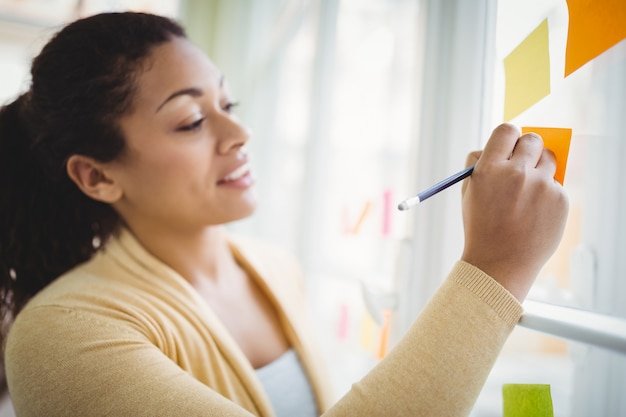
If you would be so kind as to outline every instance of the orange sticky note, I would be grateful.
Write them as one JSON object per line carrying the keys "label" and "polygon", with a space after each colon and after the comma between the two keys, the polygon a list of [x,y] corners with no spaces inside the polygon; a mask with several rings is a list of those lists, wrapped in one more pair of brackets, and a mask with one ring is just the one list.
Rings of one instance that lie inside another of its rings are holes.
{"label": "orange sticky note", "polygon": [[568,128],[538,127],[521,127],[522,134],[532,132],[541,136],[544,142],[544,147],[552,151],[555,155],[557,167],[554,178],[560,183],[563,184],[569,152],[572,132],[572,129]]}
{"label": "orange sticky note", "polygon": [[565,78],[582,66],[622,40],[626,38],[626,2],[622,0],[567,0],[569,20],[566,51]]}
{"label": "orange sticky note", "polygon": [[505,81],[504,121],[509,121],[529,108],[543,98],[550,94],[550,64],[548,34],[548,21],[546,19],[504,59]]}
{"label": "orange sticky note", "polygon": [[352,234],[358,234],[361,228],[363,223],[368,215],[370,211],[372,204],[370,201],[366,201],[358,218],[351,231]]}
{"label": "orange sticky note", "polygon": [[388,349],[389,338],[389,334],[391,322],[391,313],[388,309],[382,312],[385,320],[383,325],[380,330],[379,347],[377,353],[377,359],[382,360],[386,356]]}

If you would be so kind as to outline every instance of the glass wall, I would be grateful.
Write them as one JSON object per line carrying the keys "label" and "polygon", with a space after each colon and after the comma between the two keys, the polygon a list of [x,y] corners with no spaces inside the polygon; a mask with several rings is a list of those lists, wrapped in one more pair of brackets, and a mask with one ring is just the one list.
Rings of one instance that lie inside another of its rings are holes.
{"label": "glass wall", "polygon": [[[624,258],[624,199],[619,191],[626,173],[621,166],[625,156],[623,115],[626,107],[626,43],[610,28],[623,27],[626,8],[621,2],[612,2],[499,0],[497,4],[492,110],[493,125],[507,120],[519,126],[555,127],[573,129],[564,185],[570,199],[570,211],[563,242],[544,268],[528,299],[587,310],[626,319],[626,287],[623,279],[626,269]],[[505,382],[547,383],[551,385],[555,416],[622,415],[626,410],[623,394],[626,371],[626,356],[605,349],[568,341],[518,327],[511,336],[476,409],[485,409],[485,415],[501,415],[494,398],[501,398],[501,384]],[[576,55],[588,57],[572,70],[572,59]],[[590,47],[598,47],[593,54],[585,55]],[[576,41],[576,33],[582,34],[581,42]],[[520,66],[528,76],[516,70]]]}
{"label": "glass wall", "polygon": [[[224,19],[209,30],[193,17],[205,5],[188,2],[185,14],[191,24],[190,32],[224,71],[242,105],[238,115],[255,131],[250,144],[260,201],[257,213],[251,218],[230,226],[234,231],[255,234],[296,253],[302,263],[311,300],[311,312],[339,395],[376,363],[388,348],[395,298],[400,252],[405,249],[411,216],[398,216],[397,203],[414,192],[411,164],[416,150],[420,53],[418,45],[419,3],[411,0],[379,1],[337,1],[299,2],[272,1],[254,5],[244,2],[212,2],[212,10]],[[234,27],[249,27],[249,33],[229,35],[228,30]],[[212,39],[230,38],[228,50],[214,44]],[[244,57],[236,57],[242,50],[247,51]]]}

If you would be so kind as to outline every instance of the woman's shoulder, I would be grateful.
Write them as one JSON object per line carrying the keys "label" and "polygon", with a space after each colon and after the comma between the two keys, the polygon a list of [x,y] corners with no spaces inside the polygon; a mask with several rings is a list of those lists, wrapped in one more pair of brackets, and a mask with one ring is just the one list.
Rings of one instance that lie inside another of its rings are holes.
{"label": "woman's shoulder", "polygon": [[40,291],[31,299],[30,299],[22,311],[27,311],[33,308],[49,305],[60,307],[66,306],[73,303],[73,300],[81,297],[85,298],[89,298],[89,294],[98,294],[102,295],[105,287],[107,287],[103,281],[103,277],[90,271],[93,260],[90,260],[71,269],[54,280]]}
{"label": "woman's shoulder", "polygon": [[143,269],[133,263],[125,262],[103,251],[96,253],[94,257],[59,276],[30,299],[17,316],[13,327],[19,328],[21,322],[28,323],[25,328],[37,329],[42,316],[50,317],[53,323],[70,323],[78,328],[91,322],[110,323],[115,326],[125,327],[129,325],[140,328],[145,315],[156,310],[162,305],[193,304],[191,298],[183,285],[179,285],[174,278],[157,279],[157,271],[152,271],[147,268]]}
{"label": "woman's shoulder", "polygon": [[[123,311],[118,307],[123,304],[124,300],[116,297],[124,291],[114,289],[103,282],[101,277],[89,273],[87,268],[81,265],[68,272],[56,279],[33,297],[17,315],[9,331],[7,341],[7,357],[12,360],[23,357],[23,348],[33,343],[41,343],[42,338],[50,338],[52,343],[56,346],[66,345],[67,341],[81,335],[87,329],[94,328],[116,327],[116,331],[123,335],[125,326],[118,321],[112,311]],[[129,298],[132,294],[127,294],[123,297]]]}

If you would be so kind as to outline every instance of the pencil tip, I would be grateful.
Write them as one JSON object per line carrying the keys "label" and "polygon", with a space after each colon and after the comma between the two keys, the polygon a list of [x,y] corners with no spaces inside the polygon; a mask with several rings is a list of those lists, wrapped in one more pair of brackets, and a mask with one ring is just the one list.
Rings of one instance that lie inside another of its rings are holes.
{"label": "pencil tip", "polygon": [[407,203],[408,202],[403,202],[398,205],[398,209],[402,211],[407,210],[409,207]]}

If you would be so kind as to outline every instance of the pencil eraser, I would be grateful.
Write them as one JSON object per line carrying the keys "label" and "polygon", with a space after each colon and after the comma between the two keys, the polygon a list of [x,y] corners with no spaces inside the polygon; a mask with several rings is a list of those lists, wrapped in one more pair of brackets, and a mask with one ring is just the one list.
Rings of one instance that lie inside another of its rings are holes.
{"label": "pencil eraser", "polygon": [[541,136],[544,142],[544,147],[552,151],[556,158],[556,162],[557,166],[554,179],[563,185],[568,158],[572,133],[572,129],[568,128],[540,127],[521,127],[522,134],[533,132]]}
{"label": "pencil eraser", "polygon": [[554,417],[553,404],[549,384],[504,384],[502,387],[503,401],[503,417]]}

